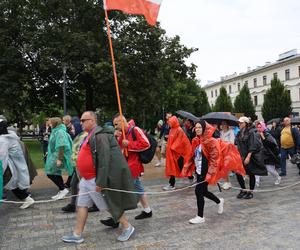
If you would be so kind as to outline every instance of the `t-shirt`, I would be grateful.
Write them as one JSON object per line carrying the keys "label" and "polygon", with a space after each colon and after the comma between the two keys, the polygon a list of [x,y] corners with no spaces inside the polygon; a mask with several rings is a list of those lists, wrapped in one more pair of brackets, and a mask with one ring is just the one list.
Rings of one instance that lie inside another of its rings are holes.
{"label": "t-shirt", "polygon": [[197,147],[196,148],[194,154],[194,160],[196,168],[196,173],[199,175],[201,175],[202,165],[202,153],[201,144]]}
{"label": "t-shirt", "polygon": [[79,151],[77,161],[77,168],[79,172],[80,176],[88,180],[96,177],[96,171],[93,160],[90,146],[88,143],[88,139],[85,139]]}
{"label": "t-shirt", "polygon": [[281,147],[285,149],[291,148],[295,146],[291,130],[291,127],[286,127],[282,130],[281,135]]}

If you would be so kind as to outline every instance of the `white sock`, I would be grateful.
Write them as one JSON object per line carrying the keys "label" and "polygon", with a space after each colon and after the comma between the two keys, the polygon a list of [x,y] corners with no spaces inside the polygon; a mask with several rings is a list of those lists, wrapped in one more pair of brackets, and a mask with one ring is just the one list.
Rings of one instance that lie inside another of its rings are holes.
{"label": "white sock", "polygon": [[142,210],[147,213],[150,213],[151,212],[151,208],[149,207],[145,208]]}
{"label": "white sock", "polygon": [[81,234],[77,235],[74,231],[73,234],[75,237],[81,237]]}

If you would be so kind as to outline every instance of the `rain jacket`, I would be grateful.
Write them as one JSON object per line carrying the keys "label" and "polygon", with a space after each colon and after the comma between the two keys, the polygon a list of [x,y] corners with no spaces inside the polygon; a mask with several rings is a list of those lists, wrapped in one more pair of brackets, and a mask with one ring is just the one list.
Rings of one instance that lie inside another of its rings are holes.
{"label": "rain jacket", "polygon": [[[94,164],[96,168],[96,185],[105,188],[109,188],[132,191],[136,191],[133,182],[129,168],[127,163],[114,136],[114,128],[106,126],[108,127],[98,127],[90,138],[89,142],[91,149]],[[139,197],[135,194],[129,193],[110,191],[105,189],[101,191],[108,207],[108,210],[111,214],[114,220],[117,222],[125,210],[136,209]]]}
{"label": "rain jacket", "polygon": [[223,141],[219,138],[217,139],[213,137],[216,128],[207,123],[206,122],[206,127],[202,135],[199,138],[198,136],[193,139],[192,143],[193,153],[197,147],[200,143],[202,146],[202,150],[203,156],[207,159],[208,163],[208,172],[206,175],[206,180],[209,184],[213,185],[217,183],[219,179],[226,178],[231,171],[245,176],[245,169],[244,171],[242,160],[239,153],[237,149],[233,144]]}
{"label": "rain jacket", "polygon": [[[71,163],[72,145],[72,140],[70,136],[67,132],[66,126],[63,124],[61,124],[51,130],[51,132],[48,145],[48,154],[45,166],[45,172],[48,176],[48,174],[53,175],[61,175],[63,169],[67,171],[69,176],[71,176],[73,172],[74,169]],[[57,162],[59,151],[62,146],[63,148],[63,154],[62,165],[61,167],[57,167]]]}
{"label": "rain jacket", "polygon": [[194,169],[194,165],[187,171],[183,174],[178,164],[179,157],[183,157],[183,166],[192,158],[193,154],[191,144],[188,138],[181,127],[177,118],[178,117],[172,116],[168,121],[169,127],[170,125],[170,130],[166,147],[166,166],[165,173],[167,177],[173,176],[178,177],[183,177],[192,176]]}

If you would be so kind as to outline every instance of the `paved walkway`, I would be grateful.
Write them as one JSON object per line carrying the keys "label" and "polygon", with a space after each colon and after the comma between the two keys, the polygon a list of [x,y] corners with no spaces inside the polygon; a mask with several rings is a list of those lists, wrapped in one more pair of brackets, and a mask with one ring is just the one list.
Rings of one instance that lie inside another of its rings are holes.
{"label": "paved walkway", "polygon": [[[153,218],[135,222],[134,218],[140,211],[140,208],[127,213],[131,223],[136,227],[136,232],[128,242],[123,243],[115,241],[121,229],[110,229],[102,225],[99,220],[107,217],[108,213],[90,213],[84,234],[86,242],[80,245],[68,244],[61,242],[60,238],[63,234],[70,233],[75,222],[75,214],[66,214],[61,211],[61,207],[67,204],[68,200],[59,201],[43,204],[38,204],[24,211],[19,209],[19,205],[5,204],[0,205],[0,249],[114,249],[135,249],[139,250],[158,249],[250,249],[300,249],[300,236],[299,232],[300,220],[300,185],[293,188],[275,192],[263,193],[256,193],[253,200],[239,200],[235,198],[238,191],[233,190],[219,193],[216,187],[209,188],[219,196],[225,198],[225,207],[223,215],[217,215],[217,207],[212,201],[207,201],[205,207],[206,223],[199,225],[191,225],[187,221],[196,215],[196,201],[193,189],[185,190],[177,193],[149,196],[149,200],[153,211]],[[32,189],[32,196],[37,200],[48,199],[58,191],[43,176],[39,176]],[[146,167],[145,175],[149,174],[153,177],[144,181],[147,191],[161,191],[162,186],[168,181],[155,175],[162,175],[164,168]],[[281,187],[300,181],[296,166],[288,165],[288,176],[283,179]],[[263,177],[259,190],[275,188],[272,177]],[[180,180],[177,184],[178,188],[189,184],[187,180]],[[237,185],[234,177],[233,184]],[[9,199],[15,199],[10,195]]]}

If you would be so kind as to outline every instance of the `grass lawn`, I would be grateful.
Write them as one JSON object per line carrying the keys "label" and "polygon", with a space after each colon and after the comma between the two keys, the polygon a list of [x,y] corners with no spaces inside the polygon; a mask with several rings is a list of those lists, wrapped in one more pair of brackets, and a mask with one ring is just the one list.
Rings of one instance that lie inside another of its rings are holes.
{"label": "grass lawn", "polygon": [[43,155],[42,148],[42,144],[36,139],[24,139],[23,141],[27,146],[31,156],[32,160],[34,163],[37,169],[44,168]]}

